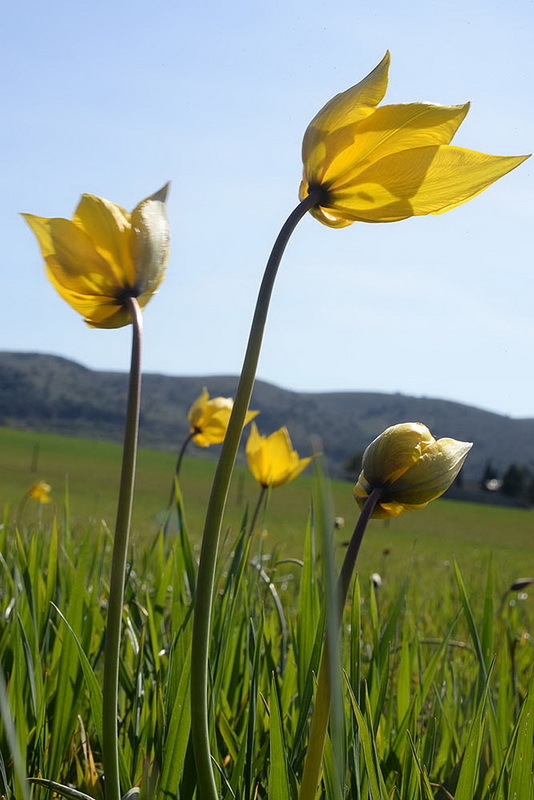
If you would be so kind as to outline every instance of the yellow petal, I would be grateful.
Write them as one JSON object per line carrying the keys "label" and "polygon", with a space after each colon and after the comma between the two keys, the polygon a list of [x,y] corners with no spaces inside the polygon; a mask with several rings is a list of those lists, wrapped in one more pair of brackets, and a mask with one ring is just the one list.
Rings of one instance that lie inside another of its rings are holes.
{"label": "yellow petal", "polygon": [[49,272],[54,275],[56,288],[60,285],[71,291],[81,294],[98,295],[114,295],[120,287],[114,280],[107,263],[99,254],[87,234],[72,221],[59,218],[47,219],[25,214],[24,217],[36,235]]}
{"label": "yellow petal", "polygon": [[256,425],[253,421],[250,430],[246,445],[246,454],[248,466],[253,476],[257,482],[262,483],[262,445],[264,438],[259,433]]}
{"label": "yellow petal", "polygon": [[[287,429],[284,427],[273,433],[265,440],[264,453],[264,478],[263,483],[275,486],[280,485],[296,465],[292,453],[291,443]],[[296,458],[298,462],[298,456],[295,454]]]}
{"label": "yellow petal", "polygon": [[351,144],[353,135],[353,125],[372,113],[384,96],[387,86],[390,57],[388,51],[382,60],[370,74],[356,85],[332,98],[318,113],[307,128],[303,141],[302,152],[306,178],[310,184],[322,183],[325,171],[334,155]]}
{"label": "yellow petal", "polygon": [[131,221],[134,232],[132,240],[132,257],[135,265],[136,275],[136,287],[142,291],[154,292],[162,280],[167,263],[169,251],[169,227],[167,218],[165,202],[170,184],[166,184],[163,188],[140,203],[132,212]]}
{"label": "yellow petal", "polygon": [[131,322],[129,313],[115,297],[106,297],[101,294],[78,293],[67,288],[56,280],[54,273],[47,266],[47,274],[50,281],[62,298],[76,311],[84,317],[86,322],[92,327],[121,327]]}
{"label": "yellow petal", "polygon": [[209,394],[205,386],[201,394],[194,402],[191,406],[188,413],[188,420],[192,428],[196,427],[202,416],[205,405],[209,398]]}
{"label": "yellow petal", "polygon": [[411,216],[442,212],[465,202],[481,192],[498,179],[522,163],[529,156],[511,157],[493,156],[448,145],[422,147],[386,156],[356,176],[349,183],[330,192],[329,205],[326,210],[334,214],[341,213],[345,219],[381,222],[397,221]]}
{"label": "yellow petal", "polygon": [[417,462],[392,485],[388,487],[387,498],[407,504],[425,504],[439,497],[450,487],[460,470],[473,443],[463,442],[448,438],[442,438],[430,444],[425,450]]}
{"label": "yellow petal", "polygon": [[449,144],[469,109],[469,104],[449,107],[423,103],[382,106],[354,127],[354,136],[352,144],[334,156],[324,173],[323,184],[335,189],[339,180],[344,186],[358,173],[371,164],[390,154],[423,146]]}
{"label": "yellow petal", "polygon": [[423,450],[435,441],[428,428],[420,423],[402,423],[388,428],[369,445],[364,453],[362,463],[362,473],[370,486],[379,486],[390,485],[398,481],[400,477],[416,464],[421,457]]}
{"label": "yellow petal", "polygon": [[107,200],[90,194],[83,194],[74,215],[74,220],[87,234],[97,251],[107,263],[119,286],[133,288],[136,284],[136,274],[131,252],[132,229],[129,212],[118,205]]}
{"label": "yellow petal", "polygon": [[308,457],[300,459],[299,460],[298,455],[294,450],[294,455],[296,458],[296,462],[287,475],[285,476],[284,483],[292,480],[300,474],[308,465],[311,462],[312,458]]}
{"label": "yellow petal", "polygon": [[254,477],[264,487],[270,486],[274,488],[288,482],[300,474],[310,461],[310,458],[299,459],[297,452],[293,450],[287,429],[283,427],[266,438],[259,434],[256,424],[252,423],[246,447],[247,462]]}

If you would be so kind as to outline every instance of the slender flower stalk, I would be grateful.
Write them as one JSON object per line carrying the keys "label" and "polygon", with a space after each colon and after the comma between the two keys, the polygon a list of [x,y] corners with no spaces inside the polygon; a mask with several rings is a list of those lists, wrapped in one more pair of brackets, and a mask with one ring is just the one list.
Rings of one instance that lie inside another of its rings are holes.
{"label": "slender flower stalk", "polygon": [[271,295],[279,265],[290,236],[303,216],[320,201],[323,191],[317,190],[307,195],[288,217],[276,240],[268,260],[259,292],[240,379],[228,427],[213,483],[206,515],[195,598],[192,652],[192,660],[195,666],[191,679],[191,711],[192,739],[197,772],[199,800],[218,800],[218,792],[211,760],[209,737],[208,702],[208,661],[211,620],[216,564],[223,515],[236,456],[252,392]]}
{"label": "slender flower stalk", "polygon": [[167,507],[167,512],[163,530],[164,536],[168,535],[170,523],[176,499],[176,482],[179,478],[181,467],[185,453],[189,444],[192,440],[195,434],[193,430],[187,435],[182,444],[178,454]]}
{"label": "slender flower stalk", "polygon": [[258,498],[251,520],[250,524],[249,533],[251,535],[253,534],[260,511],[265,499],[266,494],[268,487],[262,484],[260,487],[260,492]]}
{"label": "slender flower stalk", "polygon": [[[300,800],[315,800],[321,772],[323,753],[331,707],[329,638],[325,636],[318,676],[316,696],[311,722],[309,742],[305,760],[300,792]],[[366,528],[383,491],[381,487],[373,489],[365,503],[357,522],[347,549],[338,580],[337,594],[338,602],[338,621],[340,625],[356,561]]]}
{"label": "slender flower stalk", "polygon": [[113,550],[107,618],[103,684],[103,758],[106,800],[120,800],[121,796],[119,776],[118,736],[117,725],[119,661],[126,563],[132,511],[137,449],[141,387],[142,314],[138,301],[131,296],[125,299],[133,325],[132,349],[120,487]]}
{"label": "slender flower stalk", "polygon": [[[185,453],[189,444],[195,435],[194,431],[189,433],[183,442],[178,455],[176,464],[175,469],[175,478],[179,478],[181,467]],[[171,502],[174,495],[174,486],[173,486]]]}

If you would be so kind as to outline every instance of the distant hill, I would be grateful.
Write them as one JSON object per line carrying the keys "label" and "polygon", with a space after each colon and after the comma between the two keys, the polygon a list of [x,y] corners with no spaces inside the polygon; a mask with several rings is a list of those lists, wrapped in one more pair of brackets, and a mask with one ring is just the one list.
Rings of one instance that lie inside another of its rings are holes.
{"label": "distant hill", "polygon": [[[512,462],[534,468],[534,419],[516,419],[450,401],[393,394],[357,392],[301,393],[286,390],[259,380],[255,387],[251,407],[262,411],[257,421],[260,432],[267,434],[283,425],[288,427],[294,446],[302,455],[310,452],[310,440],[313,435],[321,440],[333,475],[341,475],[348,459],[361,450],[387,426],[404,421],[419,421],[425,423],[436,437],[447,436],[474,442],[474,447],[466,463],[465,476],[477,479],[481,476],[486,461],[490,458],[497,470],[503,470]],[[0,352],[0,425],[15,428],[121,441],[122,437],[128,375],[122,373],[93,371],[64,358],[40,354]],[[234,396],[237,378],[228,376],[176,377],[154,374],[144,374],[140,438],[141,445],[175,451],[187,433],[187,410],[205,385],[212,395]],[[190,452],[209,456],[215,454],[218,448],[191,448]]]}

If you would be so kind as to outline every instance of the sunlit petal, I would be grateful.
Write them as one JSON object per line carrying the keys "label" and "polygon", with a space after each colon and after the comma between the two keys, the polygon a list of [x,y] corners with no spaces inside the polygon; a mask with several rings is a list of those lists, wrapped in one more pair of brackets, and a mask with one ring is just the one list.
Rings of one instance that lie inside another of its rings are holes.
{"label": "sunlit petal", "polygon": [[260,435],[256,425],[252,423],[246,447],[247,463],[252,474],[258,483],[265,487],[277,487],[288,482],[301,473],[309,463],[311,458],[299,459],[298,453],[293,450],[287,429],[283,427],[266,438]]}
{"label": "sunlit petal", "polygon": [[73,218],[76,223],[84,230],[98,252],[108,264],[108,269],[112,270],[118,285],[134,287],[136,280],[135,268],[131,253],[132,230],[129,212],[118,205],[107,200],[90,194],[83,194]]}
{"label": "sunlit petal", "polygon": [[337,187],[330,195],[332,213],[339,211],[355,220],[382,222],[397,221],[408,217],[442,212],[467,201],[484,190],[495,181],[521,164],[528,156],[512,157],[493,156],[452,146],[445,145],[422,147],[393,154],[385,157],[357,175],[348,184]]}
{"label": "sunlit petal", "polygon": [[164,204],[168,185],[158,192],[142,201],[131,214],[119,206],[107,200],[88,194],[83,195],[72,220],[39,217],[28,214],[22,214],[36,235],[45,263],[48,277],[60,295],[93,327],[121,327],[132,322],[128,307],[128,298],[137,298],[140,308],[144,307],[151,298],[162,279],[167,261],[169,244],[168,227]]}
{"label": "sunlit petal", "polygon": [[424,146],[449,144],[469,109],[469,104],[452,107],[421,103],[390,105],[381,107],[355,127],[352,145],[335,156],[329,165],[323,179],[326,184],[335,183],[340,185],[347,184],[355,174],[359,173],[369,165],[388,155]]}
{"label": "sunlit petal", "polygon": [[388,51],[382,60],[370,74],[356,85],[332,98],[316,115],[306,130],[302,147],[302,154],[307,180],[311,183],[322,183],[324,174],[333,156],[351,144],[354,124],[368,116],[383,98],[387,88],[388,74],[390,59]]}
{"label": "sunlit petal", "polygon": [[391,222],[418,215],[441,213],[471,199],[522,162],[526,157],[498,157],[450,146],[451,141],[469,109],[469,105],[447,106],[419,103],[388,105],[377,108],[387,88],[388,53],[379,66],[359,84],[331,99],[308,126],[303,141],[303,178],[299,191],[301,201],[313,192],[318,199],[309,212],[323,224],[334,228],[347,226],[356,221],[375,222]]}
{"label": "sunlit petal", "polygon": [[169,228],[165,204],[169,183],[160,190],[140,203],[132,212],[131,221],[135,234],[132,240],[132,254],[137,276],[137,287],[142,291],[154,292],[163,279],[164,271],[167,264],[169,249]]}

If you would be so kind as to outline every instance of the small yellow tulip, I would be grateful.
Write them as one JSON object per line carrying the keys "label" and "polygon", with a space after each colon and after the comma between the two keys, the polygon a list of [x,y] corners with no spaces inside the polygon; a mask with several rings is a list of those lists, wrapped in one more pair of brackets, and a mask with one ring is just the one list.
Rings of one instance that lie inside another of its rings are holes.
{"label": "small yellow tulip", "polygon": [[266,438],[260,435],[256,426],[253,422],[246,447],[246,455],[249,468],[256,480],[264,487],[277,487],[290,481],[301,473],[310,462],[311,458],[299,459],[298,453],[293,450],[287,428],[283,427]]}
{"label": "small yellow tulip", "polygon": [[428,428],[420,423],[403,423],[388,428],[373,441],[364,452],[361,472],[354,490],[356,500],[361,507],[373,489],[382,487],[383,493],[372,515],[376,518],[394,517],[406,511],[424,507],[431,501],[442,495],[451,485],[458,474],[473,444],[448,438],[434,439]]}
{"label": "small yellow tulip", "polygon": [[[188,419],[191,427],[192,441],[199,446],[204,447],[223,442],[225,436],[233,406],[233,398],[216,397],[209,400],[209,392],[204,388],[202,393],[194,402],[188,412]],[[248,411],[246,416],[244,426],[260,412],[256,411]]]}
{"label": "small yellow tulip", "polygon": [[310,212],[321,222],[331,227],[344,227],[356,221],[391,222],[414,216],[441,213],[469,200],[524,161],[529,156],[507,157],[493,156],[453,146],[449,144],[469,109],[469,104],[457,106],[442,106],[426,103],[415,103],[378,106],[386,92],[390,57],[388,52],[379,65],[358,84],[334,97],[319,111],[306,130],[302,148],[304,168],[300,192],[301,200],[317,189],[322,192],[321,200]]}
{"label": "small yellow tulip", "polygon": [[110,201],[88,194],[83,194],[72,220],[56,218],[49,219],[27,214],[22,214],[37,237],[45,263],[48,277],[58,292],[85,320],[91,327],[114,328],[125,326],[131,322],[130,314],[125,304],[127,297],[135,297],[142,308],[157,290],[162,279],[168,258],[169,246],[169,231],[165,208],[168,185],[139,203],[131,213]]}
{"label": "small yellow tulip", "polygon": [[51,490],[51,486],[44,481],[40,481],[33,484],[28,490],[27,494],[29,498],[34,500],[42,504],[51,502],[50,494]]}

